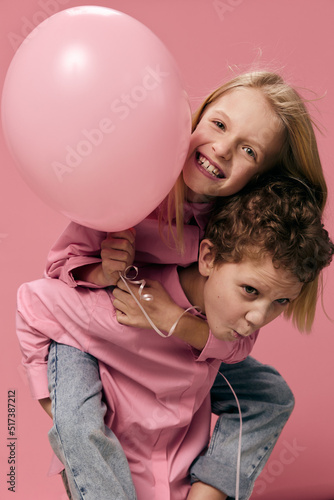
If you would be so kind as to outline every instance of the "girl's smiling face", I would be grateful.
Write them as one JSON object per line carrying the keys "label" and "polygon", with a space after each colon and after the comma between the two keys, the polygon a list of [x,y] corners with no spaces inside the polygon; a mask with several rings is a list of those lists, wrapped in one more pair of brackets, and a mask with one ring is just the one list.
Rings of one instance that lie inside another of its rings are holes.
{"label": "girl's smiling face", "polygon": [[192,134],[187,158],[183,170],[183,178],[190,191],[188,199],[194,201],[206,201],[208,197],[227,196],[236,193],[243,187],[257,174],[270,169],[279,154],[284,142],[284,133],[283,126],[260,90],[240,87],[225,93],[206,108],[196,128]]}

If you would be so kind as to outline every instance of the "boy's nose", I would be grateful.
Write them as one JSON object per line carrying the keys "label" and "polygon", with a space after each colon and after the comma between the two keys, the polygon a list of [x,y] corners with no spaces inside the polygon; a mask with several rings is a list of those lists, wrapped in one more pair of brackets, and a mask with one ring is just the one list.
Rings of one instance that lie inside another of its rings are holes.
{"label": "boy's nose", "polygon": [[261,327],[266,324],[266,319],[267,321],[269,311],[267,307],[254,307],[247,312],[245,316],[246,321],[253,327],[257,329]]}

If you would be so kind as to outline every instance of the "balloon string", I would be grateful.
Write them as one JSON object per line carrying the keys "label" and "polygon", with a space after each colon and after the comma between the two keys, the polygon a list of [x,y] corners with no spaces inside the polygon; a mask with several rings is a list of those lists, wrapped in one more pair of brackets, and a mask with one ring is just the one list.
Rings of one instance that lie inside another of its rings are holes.
{"label": "balloon string", "polygon": [[[148,293],[143,293],[146,282],[144,279],[136,280],[138,273],[138,268],[135,266],[128,266],[125,270],[123,274],[119,271],[119,275],[132,297],[135,301],[149,323],[150,325],[161,337],[166,338],[170,337],[174,332],[180,320],[184,314],[191,310],[196,310],[199,315],[201,312],[198,306],[193,306],[189,307],[185,310],[182,313],[171,327],[167,334],[163,333],[154,323],[148,315],[140,302],[140,300],[149,301],[153,300],[153,296]],[[132,284],[139,285],[138,296],[139,294],[139,301],[136,296],[132,291],[128,284],[129,281]],[[135,273],[134,277],[130,278],[127,274],[130,269],[134,269]]]}

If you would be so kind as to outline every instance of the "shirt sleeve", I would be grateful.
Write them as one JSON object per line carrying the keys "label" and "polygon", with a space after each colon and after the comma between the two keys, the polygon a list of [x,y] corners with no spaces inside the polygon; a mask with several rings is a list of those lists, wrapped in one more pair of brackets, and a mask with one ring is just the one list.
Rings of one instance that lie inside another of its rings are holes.
{"label": "shirt sleeve", "polygon": [[249,336],[239,340],[228,342],[230,341],[224,341],[217,338],[210,331],[206,345],[197,357],[197,361],[205,361],[208,359],[218,359],[225,363],[230,364],[237,363],[243,361],[251,352],[259,333],[259,330]]}
{"label": "shirt sleeve", "polygon": [[51,339],[85,351],[89,343],[89,337],[87,333],[87,328],[91,307],[81,302],[80,295],[59,280],[43,279],[21,285],[18,291],[17,296],[16,330],[22,354],[22,363],[25,369],[33,399],[41,399],[49,396],[47,373],[47,365],[49,346]]}
{"label": "shirt sleeve", "polygon": [[75,280],[73,276],[72,271],[83,266],[101,262],[100,254],[102,241],[107,238],[107,233],[95,230],[85,227],[73,222],[71,222],[60,236],[50,251],[47,258],[45,273],[45,277],[56,278],[61,280],[71,287],[75,287],[79,285],[87,286],[91,288],[99,288],[96,284],[90,283]]}
{"label": "shirt sleeve", "polygon": [[[91,288],[102,288],[92,283],[75,280],[73,276],[73,270],[87,265],[101,262],[100,254],[102,241],[107,238],[107,233],[91,229],[71,222],[64,231],[51,249],[48,255],[45,272],[45,277],[58,278],[71,287],[84,286]],[[136,249],[135,264],[139,265],[154,264],[176,264],[185,266],[197,261],[200,231],[198,226],[188,225],[184,227],[184,251],[182,252],[177,249],[173,240],[168,234],[167,227],[159,228],[159,221],[153,218],[148,218],[136,226]]]}

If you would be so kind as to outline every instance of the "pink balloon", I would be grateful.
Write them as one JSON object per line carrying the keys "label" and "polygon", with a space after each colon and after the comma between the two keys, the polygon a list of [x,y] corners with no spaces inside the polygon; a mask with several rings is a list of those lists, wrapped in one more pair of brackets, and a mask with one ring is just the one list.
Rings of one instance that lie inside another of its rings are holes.
{"label": "pink balloon", "polygon": [[58,13],[41,23],[20,46],[10,65],[5,81],[2,99],[2,119],[6,140],[21,173],[28,184],[46,203],[78,223],[104,231],[117,231],[133,226],[143,219],[161,202],[171,189],[183,167],[189,145],[191,116],[188,98],[183,88],[175,62],[161,41],[145,26],[129,16],[109,8],[85,6],[71,8]]}

